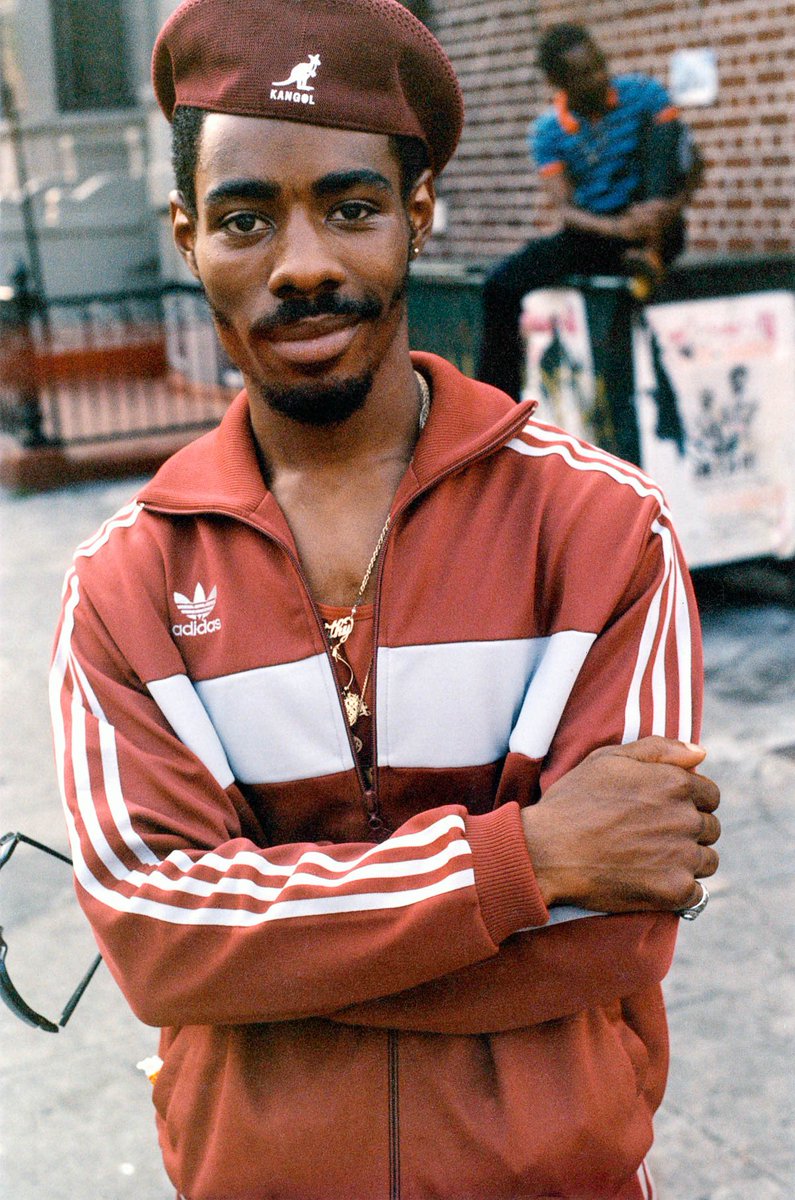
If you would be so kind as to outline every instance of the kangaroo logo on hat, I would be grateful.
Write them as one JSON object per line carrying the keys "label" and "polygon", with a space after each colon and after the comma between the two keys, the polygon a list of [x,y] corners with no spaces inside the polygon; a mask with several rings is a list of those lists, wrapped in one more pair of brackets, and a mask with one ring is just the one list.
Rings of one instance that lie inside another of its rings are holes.
{"label": "kangaroo logo on hat", "polygon": [[[313,85],[309,84],[308,80],[315,77],[321,61],[319,54],[310,54],[307,62],[301,62],[294,67],[286,80],[272,82],[270,95],[270,99],[289,101],[296,103],[314,104],[314,98],[311,94],[314,90]],[[283,89],[290,89],[291,85],[295,85],[295,91]]]}

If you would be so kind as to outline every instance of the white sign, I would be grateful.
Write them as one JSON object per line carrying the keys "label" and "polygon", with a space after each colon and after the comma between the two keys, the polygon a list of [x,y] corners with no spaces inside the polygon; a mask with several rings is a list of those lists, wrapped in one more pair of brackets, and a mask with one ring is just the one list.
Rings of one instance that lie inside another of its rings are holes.
{"label": "white sign", "polygon": [[715,50],[708,48],[688,48],[674,51],[670,57],[669,76],[669,90],[674,103],[683,107],[707,106],[716,102],[718,95],[718,67]]}

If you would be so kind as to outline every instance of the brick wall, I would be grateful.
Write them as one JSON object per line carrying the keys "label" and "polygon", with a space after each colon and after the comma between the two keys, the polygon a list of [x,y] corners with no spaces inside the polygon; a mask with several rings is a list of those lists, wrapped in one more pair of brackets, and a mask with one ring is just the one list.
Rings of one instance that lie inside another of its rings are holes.
{"label": "brick wall", "polygon": [[720,83],[718,101],[710,107],[686,109],[685,115],[706,160],[705,180],[689,212],[690,251],[722,257],[740,252],[795,252],[795,3],[788,0],[596,0],[588,6],[568,0],[432,0],[430,23],[457,68],[467,101],[467,124],[458,154],[443,176],[440,190],[449,207],[449,231],[434,238],[431,251],[435,256],[483,260],[510,252],[535,233],[553,228],[527,156],[526,134],[529,121],[549,103],[550,92],[533,63],[539,28],[560,20],[586,22],[608,55],[613,71],[645,71],[667,84],[669,55],[677,48],[707,46],[716,50]]}

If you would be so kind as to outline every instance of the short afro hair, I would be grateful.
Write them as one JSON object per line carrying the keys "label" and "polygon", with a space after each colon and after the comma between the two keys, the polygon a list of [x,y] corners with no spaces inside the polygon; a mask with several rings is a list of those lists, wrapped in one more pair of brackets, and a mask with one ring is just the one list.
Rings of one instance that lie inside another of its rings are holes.
{"label": "short afro hair", "polygon": [[[178,105],[174,111],[172,123],[172,162],[177,188],[182,195],[187,211],[194,216],[197,212],[197,200],[195,182],[201,132],[206,110],[192,106]],[[420,175],[430,164],[429,152],[422,139],[392,134],[389,139],[392,151],[399,165],[401,174],[401,193],[403,201],[407,200],[412,188]]]}
{"label": "short afro hair", "polygon": [[594,45],[594,39],[588,30],[582,25],[570,23],[559,23],[549,27],[543,32],[538,46],[537,61],[539,67],[550,81],[556,84],[563,83],[562,60],[566,53],[574,47],[586,44]]}
{"label": "short afro hair", "polygon": [[195,216],[197,212],[197,202],[195,181],[198,159],[200,136],[206,110],[190,106],[178,106],[173,113],[171,146],[172,152],[172,164],[177,188],[182,196],[188,211]]}

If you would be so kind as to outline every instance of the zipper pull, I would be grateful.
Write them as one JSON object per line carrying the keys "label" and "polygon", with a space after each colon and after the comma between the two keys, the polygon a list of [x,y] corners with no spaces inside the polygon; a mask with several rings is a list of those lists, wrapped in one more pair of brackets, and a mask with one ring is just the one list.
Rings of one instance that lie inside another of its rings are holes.
{"label": "zipper pull", "polygon": [[378,842],[386,839],[392,831],[388,827],[384,822],[381,816],[379,809],[378,799],[374,790],[369,789],[364,792],[363,797],[367,812],[367,816],[368,824],[373,835]]}

